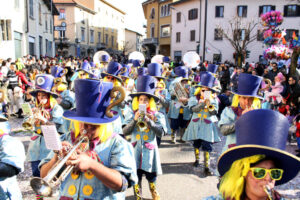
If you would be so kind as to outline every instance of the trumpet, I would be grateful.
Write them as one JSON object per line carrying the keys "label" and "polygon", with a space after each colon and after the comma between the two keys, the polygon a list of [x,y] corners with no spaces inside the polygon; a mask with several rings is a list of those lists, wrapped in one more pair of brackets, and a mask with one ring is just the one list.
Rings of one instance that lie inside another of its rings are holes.
{"label": "trumpet", "polygon": [[265,191],[267,195],[269,200],[273,200],[272,193],[272,188],[271,190],[269,186],[264,186],[264,191]]}
{"label": "trumpet", "polygon": [[145,114],[143,113],[141,113],[137,121],[137,125],[140,131],[144,131],[148,129],[148,127],[145,121]]}
{"label": "trumpet", "polygon": [[64,158],[61,159],[56,162],[51,170],[49,171],[47,176],[43,178],[35,177],[31,179],[30,184],[32,188],[35,192],[36,194],[41,195],[47,197],[51,197],[53,192],[53,188],[65,180],[65,179],[73,169],[75,167],[73,166],[68,166],[64,168],[62,172],[61,171],[67,161],[80,145],[84,143],[88,143],[84,147],[83,151],[85,151],[89,148],[88,141],[89,141],[88,137],[84,136],[83,136],[79,138],[79,142],[75,145],[73,147]]}

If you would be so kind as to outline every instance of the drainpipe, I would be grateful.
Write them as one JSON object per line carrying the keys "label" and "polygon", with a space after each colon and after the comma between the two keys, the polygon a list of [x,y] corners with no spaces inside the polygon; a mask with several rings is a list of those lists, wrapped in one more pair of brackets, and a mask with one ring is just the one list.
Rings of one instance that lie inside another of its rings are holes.
{"label": "drainpipe", "polygon": [[199,21],[199,45],[198,43],[199,47],[199,52],[197,52],[200,56],[200,51],[201,37],[201,29],[202,31],[201,27],[202,13],[202,2],[201,4],[202,0],[199,0],[200,4],[200,8]]}
{"label": "drainpipe", "polygon": [[25,33],[28,33],[29,31],[29,22],[28,15],[29,17],[28,12],[28,0],[25,1],[26,16],[26,28]]}
{"label": "drainpipe", "polygon": [[207,0],[205,0],[205,15],[204,30],[204,37],[203,52],[203,63],[205,60],[206,46],[206,35],[207,21]]}
{"label": "drainpipe", "polygon": [[160,6],[160,0],[158,3],[158,12],[157,10],[158,16],[157,14],[158,18],[158,22],[157,33],[158,44],[156,45],[158,45],[156,49],[156,54],[159,54],[160,47],[159,43],[160,45],[160,33],[159,35],[160,31],[160,25],[159,21],[160,15],[160,8],[159,10]]}

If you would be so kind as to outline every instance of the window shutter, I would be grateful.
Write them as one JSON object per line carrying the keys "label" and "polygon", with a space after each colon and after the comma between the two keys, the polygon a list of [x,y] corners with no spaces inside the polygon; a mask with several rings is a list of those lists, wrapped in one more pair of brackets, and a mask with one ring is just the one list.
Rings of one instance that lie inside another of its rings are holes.
{"label": "window shutter", "polygon": [[263,11],[263,6],[259,6],[259,17],[260,17]]}
{"label": "window shutter", "polygon": [[237,6],[237,13],[236,11],[237,14],[235,15],[239,16],[239,6]]}
{"label": "window shutter", "polygon": [[296,10],[296,16],[300,16],[300,5],[297,5]]}
{"label": "window shutter", "polygon": [[9,19],[10,20],[6,20],[7,35],[7,40],[12,40],[11,25],[11,20]]}
{"label": "window shutter", "polygon": [[216,5],[215,10],[215,17],[219,16],[218,13],[218,7]]}
{"label": "window shutter", "polygon": [[288,16],[287,15],[288,6],[286,4],[284,7],[284,16]]}

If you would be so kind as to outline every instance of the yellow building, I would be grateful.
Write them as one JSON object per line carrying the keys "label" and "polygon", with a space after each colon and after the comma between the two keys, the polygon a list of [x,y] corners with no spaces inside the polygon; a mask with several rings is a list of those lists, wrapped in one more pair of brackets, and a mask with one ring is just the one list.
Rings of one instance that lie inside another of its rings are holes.
{"label": "yellow building", "polygon": [[145,40],[144,38],[143,44],[147,49],[147,56],[151,57],[156,54],[161,54],[166,56],[170,56],[171,33],[171,10],[170,3],[174,2],[174,0],[148,0],[142,4],[144,12],[145,17],[147,21],[147,36]]}

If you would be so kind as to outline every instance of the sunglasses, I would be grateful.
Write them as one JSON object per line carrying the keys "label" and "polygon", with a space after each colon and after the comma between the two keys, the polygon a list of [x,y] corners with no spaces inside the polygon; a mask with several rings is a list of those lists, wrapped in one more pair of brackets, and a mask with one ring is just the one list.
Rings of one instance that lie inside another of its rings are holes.
{"label": "sunglasses", "polygon": [[280,180],[282,177],[283,171],[284,170],[275,168],[273,169],[257,168],[250,168],[250,169],[252,172],[253,177],[255,177],[257,179],[261,179],[265,178],[265,177],[267,173],[268,172],[271,178],[271,179],[276,180]]}
{"label": "sunglasses", "polygon": [[106,76],[106,79],[109,80],[114,80],[115,78],[110,76]]}

